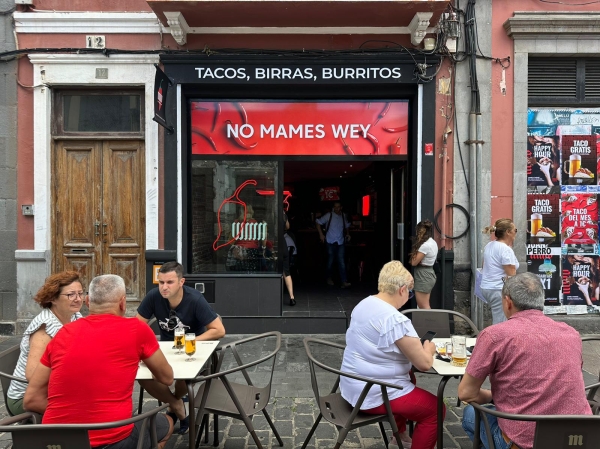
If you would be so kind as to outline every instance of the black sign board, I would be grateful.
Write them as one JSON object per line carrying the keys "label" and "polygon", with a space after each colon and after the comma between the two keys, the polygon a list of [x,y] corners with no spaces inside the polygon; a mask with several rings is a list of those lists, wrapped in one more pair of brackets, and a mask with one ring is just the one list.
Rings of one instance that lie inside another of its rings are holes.
{"label": "black sign board", "polygon": [[[415,63],[397,62],[378,62],[370,63],[366,61],[343,62],[337,61],[328,63],[321,61],[299,62],[298,60],[286,62],[258,61],[245,61],[237,62],[229,60],[221,60],[194,62],[164,60],[166,70],[171,78],[182,84],[212,84],[263,85],[286,84],[298,85],[381,84],[416,84],[418,81],[414,73],[416,69]],[[432,64],[431,71],[435,69]]]}
{"label": "black sign board", "polygon": [[172,83],[168,76],[156,65],[156,70],[154,90],[154,116],[153,120],[165,128],[171,133],[173,132],[173,127],[168,125],[166,119],[165,105],[166,105],[168,90]]}

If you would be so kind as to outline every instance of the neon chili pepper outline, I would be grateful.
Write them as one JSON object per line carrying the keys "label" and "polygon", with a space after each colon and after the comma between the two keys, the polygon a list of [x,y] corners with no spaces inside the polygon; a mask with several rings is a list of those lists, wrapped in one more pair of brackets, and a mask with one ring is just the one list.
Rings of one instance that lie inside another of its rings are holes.
{"label": "neon chili pepper outline", "polygon": [[371,133],[367,133],[366,135],[366,139],[370,141],[373,146],[374,150],[373,154],[376,155],[378,155],[380,150],[380,145],[378,139],[372,134]]}
{"label": "neon chili pepper outline", "polygon": [[376,120],[373,125],[376,125],[381,119],[385,117],[385,116],[389,111],[391,107],[391,102],[387,102],[382,110],[379,114]]}
{"label": "neon chili pepper outline", "polygon": [[[291,196],[292,198],[292,194],[289,190],[285,190],[283,191],[284,197],[283,202],[284,206],[284,210],[287,211],[288,210],[290,206],[288,201]],[[271,196],[275,194],[275,190],[256,190],[256,192],[260,195]]]}
{"label": "neon chili pepper outline", "polygon": [[212,147],[213,151],[218,152],[216,145],[212,137],[205,133],[204,131],[197,127],[192,126],[192,133],[194,133],[200,136],[206,140],[210,145]]}
{"label": "neon chili pepper outline", "polygon": [[[218,210],[218,214],[217,216],[219,232],[212,246],[214,251],[231,244],[241,235],[245,226],[246,222],[246,214],[247,208],[246,203],[239,198],[239,195],[244,188],[248,185],[252,185],[257,186],[257,180],[247,180],[237,187],[233,195],[223,201]],[[225,204],[227,204],[230,203],[241,205],[244,209],[244,218],[238,234],[230,239],[225,243],[218,245],[218,242],[222,234],[221,211]]]}
{"label": "neon chili pepper outline", "polygon": [[[248,144],[242,141],[238,134],[238,136],[232,135],[233,139],[236,143],[239,146],[243,149],[247,150],[255,148],[258,144],[257,142],[256,142],[252,144]],[[227,120],[224,122],[232,126],[232,124],[231,120]]]}
{"label": "neon chili pepper outline", "polygon": [[343,144],[343,147],[347,154],[351,155],[355,155],[355,154],[351,147],[348,145],[343,137],[340,137],[341,140]]}
{"label": "neon chili pepper outline", "polygon": [[217,122],[218,118],[221,113],[221,106],[219,102],[215,103],[215,112],[212,125],[211,132],[214,132]]}

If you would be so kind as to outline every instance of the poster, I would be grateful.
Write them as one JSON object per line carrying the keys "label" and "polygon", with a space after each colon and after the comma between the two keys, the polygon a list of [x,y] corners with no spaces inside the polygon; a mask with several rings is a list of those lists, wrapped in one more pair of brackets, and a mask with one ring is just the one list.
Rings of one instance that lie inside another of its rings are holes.
{"label": "poster", "polygon": [[535,255],[531,256],[527,255],[527,265],[528,271],[537,275],[540,279],[544,287],[545,297],[545,306],[557,306],[561,304],[560,299],[560,295],[562,283],[560,268],[561,256],[539,256]]}
{"label": "poster", "polygon": [[[527,240],[528,255],[547,255],[552,254],[559,255],[561,243],[560,238],[560,194],[527,194],[527,215],[528,219]],[[550,250],[544,250],[544,248],[558,248],[554,252]]]}
{"label": "poster", "polygon": [[[596,137],[591,135],[561,135],[562,163],[562,185],[580,185],[597,184],[596,178],[597,172],[596,143]],[[545,163],[547,159],[543,159]]]}
{"label": "poster", "polygon": [[597,195],[594,193],[583,193],[575,192],[573,193],[563,193],[561,202],[562,216],[562,222],[561,226],[562,236],[562,245],[566,254],[597,254],[598,234],[598,222]]}
{"label": "poster", "polygon": [[600,288],[600,275],[599,256],[567,255],[562,257],[562,283],[563,305],[582,305],[593,306],[599,304]]}
{"label": "poster", "polygon": [[559,140],[557,136],[537,136],[533,135],[528,137],[527,150],[527,179],[528,191],[536,192],[531,187],[538,188],[541,186],[544,192],[547,188],[552,193],[560,193],[560,180],[561,174]]}

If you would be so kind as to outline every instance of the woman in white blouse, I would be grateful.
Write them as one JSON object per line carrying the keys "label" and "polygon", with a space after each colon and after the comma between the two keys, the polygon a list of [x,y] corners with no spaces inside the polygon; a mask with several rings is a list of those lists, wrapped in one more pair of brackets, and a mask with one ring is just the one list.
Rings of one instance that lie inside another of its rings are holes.
{"label": "woman in white blouse", "polygon": [[[417,422],[412,439],[412,449],[431,449],[436,445],[437,414],[436,396],[415,386],[411,371],[412,365],[423,372],[432,368],[435,345],[427,340],[422,345],[420,339],[409,319],[398,311],[409,299],[414,282],[412,276],[400,261],[391,261],[384,265],[379,275],[378,284],[379,293],[363,299],[353,310],[350,325],[346,334],[346,343],[341,370],[350,373],[394,384],[402,387],[402,389],[387,389],[390,403],[405,449],[411,447],[411,441],[406,431],[406,419]],[[342,376],[340,383],[341,394],[351,405],[355,405],[364,386],[362,382]],[[386,413],[380,388],[371,388],[364,401],[361,410],[367,413],[379,414]],[[399,449],[399,444],[393,437],[388,447],[392,449]]]}

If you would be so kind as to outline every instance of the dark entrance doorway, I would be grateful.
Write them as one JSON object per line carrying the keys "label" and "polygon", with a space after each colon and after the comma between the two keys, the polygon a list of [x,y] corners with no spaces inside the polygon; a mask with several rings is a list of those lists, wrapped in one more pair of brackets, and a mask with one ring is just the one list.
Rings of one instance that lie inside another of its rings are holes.
{"label": "dark entrance doorway", "polygon": [[[289,192],[287,200],[290,225],[289,235],[293,240],[295,248],[291,257],[291,271],[297,304],[293,308],[289,304],[289,297],[284,288],[283,307],[284,314],[329,314],[344,313],[349,317],[354,306],[366,296],[377,292],[377,276],[382,265],[392,259],[405,260],[402,229],[410,209],[406,204],[406,162],[310,160],[284,162],[284,191]],[[333,286],[328,285],[326,272],[327,258],[326,244],[321,243],[314,219],[331,211],[336,201],[341,203],[344,214],[350,224],[350,240],[345,247],[346,254],[345,261],[348,282],[352,284],[350,288],[341,288],[338,267],[334,262],[332,273]]]}

